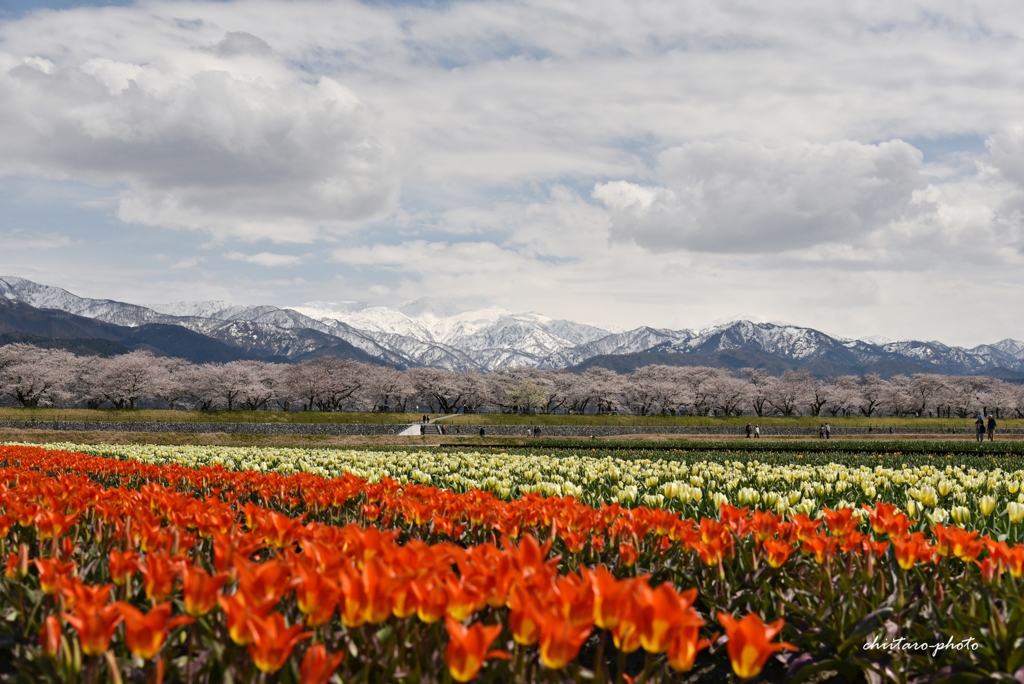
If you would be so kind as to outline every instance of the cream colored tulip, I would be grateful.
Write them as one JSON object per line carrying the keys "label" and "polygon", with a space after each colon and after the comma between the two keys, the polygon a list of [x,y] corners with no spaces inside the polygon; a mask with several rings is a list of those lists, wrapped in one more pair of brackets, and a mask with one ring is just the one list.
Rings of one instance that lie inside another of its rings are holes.
{"label": "cream colored tulip", "polygon": [[995,497],[988,495],[980,497],[978,504],[979,509],[982,514],[987,517],[991,515],[995,509],[997,503]]}

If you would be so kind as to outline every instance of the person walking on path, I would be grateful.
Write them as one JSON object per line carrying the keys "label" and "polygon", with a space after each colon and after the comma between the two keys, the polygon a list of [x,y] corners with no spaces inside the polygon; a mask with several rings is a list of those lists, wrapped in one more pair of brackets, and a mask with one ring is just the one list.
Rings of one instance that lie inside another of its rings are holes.
{"label": "person walking on path", "polygon": [[826,422],[825,427],[825,437],[826,439],[830,439],[831,429],[830,424]]}
{"label": "person walking on path", "polygon": [[819,439],[824,439],[825,437],[825,428],[823,424],[819,426]]}
{"label": "person walking on path", "polygon": [[752,432],[752,427],[750,423],[748,422],[745,429],[746,433],[746,438],[751,438]]}
{"label": "person walking on path", "polygon": [[985,424],[984,418],[980,415],[978,415],[975,422],[976,434],[976,441],[981,442],[984,440]]}
{"label": "person walking on path", "polygon": [[987,420],[987,431],[990,442],[994,441],[994,433],[997,426],[994,416],[990,414]]}
{"label": "person walking on path", "polygon": [[754,428],[754,438],[760,438],[760,428],[757,424]]}

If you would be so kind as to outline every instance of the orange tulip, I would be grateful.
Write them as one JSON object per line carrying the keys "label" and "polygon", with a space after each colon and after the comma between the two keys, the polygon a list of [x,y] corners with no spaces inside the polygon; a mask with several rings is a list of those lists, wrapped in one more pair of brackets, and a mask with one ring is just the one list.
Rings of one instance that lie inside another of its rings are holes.
{"label": "orange tulip", "polygon": [[1018,578],[1024,576],[1024,546],[1018,544],[1011,548],[1007,556],[1007,564],[1013,577]]}
{"label": "orange tulip", "polygon": [[269,546],[276,549],[283,549],[289,546],[294,546],[294,532],[302,527],[302,517],[292,518],[282,513],[274,511],[267,511],[260,522],[258,532],[264,536],[265,543]]}
{"label": "orange tulip", "polygon": [[601,564],[592,571],[585,568],[580,570],[590,582],[594,593],[593,615],[595,624],[601,629],[612,629],[618,624],[622,601],[626,600],[632,589],[631,580],[618,580]]}
{"label": "orange tulip", "polygon": [[622,542],[619,546],[619,556],[622,563],[625,567],[632,567],[638,559],[638,553],[634,545],[628,542]]}
{"label": "orange tulip", "polygon": [[541,610],[537,600],[531,593],[520,584],[516,584],[513,589],[508,622],[514,641],[522,646],[531,646],[539,641],[541,633],[539,614]]}
{"label": "orange tulip", "polygon": [[194,618],[181,616],[171,619],[172,607],[171,603],[163,603],[153,607],[148,613],[144,614],[133,606],[121,601],[118,605],[125,622],[125,641],[128,648],[133,654],[145,660],[152,659],[158,655],[170,630],[178,626],[193,622]]}
{"label": "orange tulip", "polygon": [[45,594],[55,594],[59,588],[61,581],[67,578],[77,567],[74,561],[63,563],[57,559],[44,558],[31,560],[39,574],[39,583],[40,587]]}
{"label": "orange tulip", "polygon": [[503,651],[487,651],[502,630],[500,625],[486,626],[478,622],[467,627],[448,616],[444,621],[449,638],[444,654],[451,676],[455,681],[463,683],[471,681],[479,672],[486,659],[493,658],[509,658],[509,654]]}
{"label": "orange tulip", "polygon": [[911,536],[891,538],[896,560],[902,569],[909,570],[919,561],[927,561],[932,555],[935,550],[924,538],[923,532],[915,532]]}
{"label": "orange tulip", "polygon": [[815,536],[822,523],[822,520],[813,520],[803,513],[799,513],[791,517],[791,521],[795,528],[795,533],[798,540],[804,542]]}
{"label": "orange tulip", "polygon": [[758,541],[763,542],[775,535],[782,520],[781,516],[776,516],[768,511],[755,510],[751,515],[751,521],[754,533]]}
{"label": "orange tulip", "polygon": [[323,576],[320,572],[302,564],[297,564],[294,569],[301,579],[301,583],[296,589],[296,596],[298,608],[306,618],[305,623],[307,627],[316,627],[324,624],[330,620],[333,615],[339,600],[340,590],[337,584]]}
{"label": "orange tulip", "polygon": [[447,615],[458,621],[465,620],[484,607],[487,603],[485,594],[482,587],[475,582],[473,577],[464,576],[459,578],[450,575],[445,578],[448,595]]}
{"label": "orange tulip", "polygon": [[540,656],[543,663],[548,669],[560,669],[576,658],[582,645],[588,638],[592,630],[592,625],[588,623],[581,625],[575,624],[570,620],[555,615],[545,614],[541,620]]}
{"label": "orange tulip", "polygon": [[885,534],[891,537],[906,535],[911,522],[894,504],[878,501],[873,509],[863,504],[863,508],[869,512],[869,518],[872,529],[876,534]]}
{"label": "orange tulip", "polygon": [[122,615],[117,605],[111,604],[101,606],[84,603],[78,603],[74,609],[74,614],[65,614],[64,618],[77,631],[82,651],[87,656],[97,656],[103,654],[107,649],[118,625],[123,620]]}
{"label": "orange tulip", "polygon": [[298,642],[311,637],[313,632],[304,632],[301,625],[286,626],[283,614],[274,612],[265,618],[251,614],[249,622],[251,640],[249,650],[255,664],[260,671],[270,673],[278,671],[287,661]]}
{"label": "orange tulip", "polygon": [[799,650],[794,646],[786,642],[770,643],[772,639],[782,630],[785,621],[781,618],[768,625],[764,624],[759,615],[751,613],[738,621],[727,613],[720,612],[717,619],[725,628],[728,641],[727,649],[735,675],[743,679],[748,679],[759,675],[770,656],[780,650]]}
{"label": "orange tulip", "polygon": [[848,507],[834,511],[823,505],[822,510],[825,521],[830,533],[841,540],[856,530],[859,524],[859,520],[853,517],[854,509]]}
{"label": "orange tulip", "polygon": [[111,549],[109,556],[109,571],[112,582],[116,585],[121,586],[127,583],[131,578],[139,569],[139,554],[132,550],[123,551],[119,549]]}
{"label": "orange tulip", "polygon": [[668,648],[674,629],[683,623],[685,615],[697,597],[697,589],[693,588],[678,594],[670,583],[665,582],[652,591],[646,584],[640,586],[641,607],[640,612],[640,642],[645,651],[654,654],[664,652]]}
{"label": "orange tulip", "polygon": [[61,648],[62,628],[60,620],[56,615],[51,615],[46,618],[40,634],[39,642],[43,653],[48,656],[55,657]]}
{"label": "orange tulip", "polygon": [[345,652],[341,651],[330,655],[323,643],[318,643],[308,649],[303,659],[300,671],[300,681],[304,684],[327,684],[344,658]]}
{"label": "orange tulip", "polygon": [[767,539],[763,545],[765,558],[772,568],[778,568],[785,564],[789,557],[792,551],[790,544],[784,541],[776,539]]}
{"label": "orange tulip", "polygon": [[220,590],[231,578],[226,574],[222,573],[212,576],[201,567],[185,563],[180,569],[183,585],[182,590],[184,602],[184,609],[187,614],[194,617],[199,617],[208,613],[216,606]]}
{"label": "orange tulip", "polygon": [[139,567],[139,571],[143,576],[145,593],[148,599],[154,604],[162,602],[172,593],[177,576],[177,572],[171,559],[166,553],[157,551],[147,552],[144,564]]}
{"label": "orange tulip", "polygon": [[958,558],[965,561],[970,560],[976,560],[984,548],[984,543],[978,539],[979,531],[976,530],[969,532],[958,527],[951,527],[946,529],[951,553]]}
{"label": "orange tulip", "polygon": [[236,645],[246,645],[251,643],[252,639],[249,627],[249,620],[253,613],[244,595],[237,592],[230,596],[219,596],[217,601],[225,613],[229,636]]}
{"label": "orange tulip", "polygon": [[29,562],[29,546],[25,543],[20,543],[18,552],[13,552],[8,556],[5,572],[5,577],[9,579],[22,579],[28,574]]}
{"label": "orange tulip", "polygon": [[627,654],[635,652],[641,647],[640,636],[641,635],[639,609],[634,599],[623,603],[617,624],[611,630],[614,643],[617,649]]}
{"label": "orange tulip", "polygon": [[803,543],[803,551],[814,555],[816,562],[820,564],[824,564],[830,560],[835,553],[838,541],[835,537],[829,536],[823,533],[820,533],[807,539]]}
{"label": "orange tulip", "polygon": [[78,518],[78,514],[66,515],[62,511],[56,510],[42,510],[35,516],[35,524],[40,540],[45,540],[53,538],[58,539],[77,523]]}
{"label": "orange tulip", "polygon": [[407,577],[397,582],[391,592],[392,613],[395,617],[403,620],[417,613],[418,606],[418,602],[412,586],[412,579]]}
{"label": "orange tulip", "polygon": [[417,615],[422,622],[429,624],[436,622],[445,616],[447,609],[447,592],[443,583],[432,579],[426,579],[413,582],[412,589],[417,599]]}
{"label": "orange tulip", "polygon": [[667,655],[670,666],[678,672],[687,672],[693,667],[697,654],[712,643],[716,639],[699,639],[699,629],[707,623],[691,608],[686,612],[682,621],[673,631],[667,651]]}
{"label": "orange tulip", "polygon": [[235,563],[239,581],[237,592],[245,597],[247,604],[254,613],[264,616],[270,612],[287,592],[300,581],[298,577],[292,577],[290,566],[278,560],[271,560],[261,563],[253,563],[236,556]]}

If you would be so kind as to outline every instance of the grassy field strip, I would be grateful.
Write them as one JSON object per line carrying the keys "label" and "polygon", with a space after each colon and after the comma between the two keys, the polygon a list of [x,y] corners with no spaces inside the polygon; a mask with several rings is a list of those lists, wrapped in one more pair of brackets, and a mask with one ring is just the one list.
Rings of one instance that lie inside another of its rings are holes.
{"label": "grassy field strip", "polygon": [[[789,427],[816,428],[826,422],[837,428],[950,428],[973,429],[973,418],[925,418],[859,417],[849,418],[824,416],[768,417],[744,416],[730,417],[594,415],[539,414],[472,414],[457,416],[445,416],[440,422],[455,425],[510,425],[535,426],[556,425],[665,427],[712,427],[741,429],[748,423],[769,427]],[[408,424],[420,422],[423,414],[375,412],[195,411],[144,409],[135,410],[55,408],[7,408],[0,408],[0,420],[53,421],[172,422],[223,422]],[[999,428],[1024,428],[1024,419],[999,419]],[[443,418],[432,414],[431,419]]]}

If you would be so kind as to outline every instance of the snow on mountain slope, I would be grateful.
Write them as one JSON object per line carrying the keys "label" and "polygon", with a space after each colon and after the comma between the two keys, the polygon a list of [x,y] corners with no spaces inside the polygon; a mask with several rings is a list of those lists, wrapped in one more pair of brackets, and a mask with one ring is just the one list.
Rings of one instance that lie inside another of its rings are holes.
{"label": "snow on mountain slope", "polygon": [[747,321],[740,321],[700,331],[684,343],[687,348],[694,351],[708,352],[749,347],[790,359],[801,360],[814,358],[836,347],[837,343],[833,338],[814,330],[795,326],[770,323],[758,324]]}
{"label": "snow on mountain slope", "polygon": [[467,311],[451,301],[423,298],[392,308],[351,301],[316,301],[289,308],[235,305],[219,301],[160,304],[148,307],[114,301],[79,297],[63,289],[42,285],[21,278],[0,277],[0,297],[37,307],[55,309],[132,328],[151,323],[176,325],[267,356],[295,359],[318,353],[330,353],[343,341],[376,358],[395,365],[491,370],[514,366],[557,368],[571,367],[595,356],[646,353],[706,354],[737,349],[769,354],[801,365],[819,360],[834,367],[862,367],[881,362],[896,362],[911,370],[924,367],[938,373],[982,373],[997,369],[1024,372],[1024,342],[1009,339],[969,349],[929,341],[836,338],[809,328],[784,324],[734,320],[699,331],[644,327],[619,332],[566,320],[557,320],[535,313],[515,313],[496,307]]}
{"label": "snow on mountain slope", "polygon": [[973,349],[972,351],[984,350],[986,352],[989,350],[994,350],[1019,360],[1024,360],[1024,342],[1017,341],[1012,339],[1006,339],[991,345],[982,345]]}
{"label": "snow on mountain slope", "polygon": [[84,317],[93,318],[118,325],[133,327],[150,323],[162,322],[162,315],[145,307],[108,300],[81,298],[61,288],[42,285],[24,279],[13,277],[0,277],[0,296],[39,308],[56,309]]}
{"label": "snow on mountain slope", "polygon": [[151,304],[147,307],[161,314],[177,317],[203,318],[223,320],[229,320],[245,311],[248,307],[237,305],[233,305],[223,301],[188,301],[162,304]]}
{"label": "snow on mountain slope", "polygon": [[556,320],[534,313],[515,313],[496,307],[470,311],[460,311],[458,306],[442,300],[423,298],[394,308],[370,306],[352,306],[345,302],[310,302],[290,308],[317,318],[328,325],[332,321],[341,322],[373,336],[378,343],[420,364],[447,367],[457,362],[487,370],[513,365],[536,366],[553,354],[605,336],[608,332],[596,327],[563,320]]}

